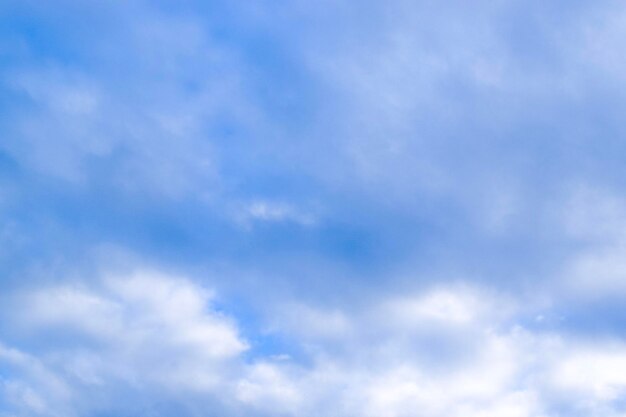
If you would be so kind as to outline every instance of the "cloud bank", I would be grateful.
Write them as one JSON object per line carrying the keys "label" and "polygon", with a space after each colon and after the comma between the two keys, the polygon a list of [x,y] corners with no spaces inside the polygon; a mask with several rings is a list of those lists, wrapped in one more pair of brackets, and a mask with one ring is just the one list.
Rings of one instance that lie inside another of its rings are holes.
{"label": "cloud bank", "polygon": [[464,286],[443,287],[371,301],[365,309],[330,311],[306,305],[288,305],[268,332],[292,338],[292,349],[270,354],[248,355],[255,345],[244,338],[237,322],[214,307],[214,294],[184,278],[137,271],[128,276],[102,278],[96,285],[66,284],[20,292],[4,300],[11,310],[20,350],[3,341],[0,351],[1,368],[10,371],[1,384],[5,415],[167,415],[173,412],[196,416],[217,410],[228,415],[270,415],[303,416],[331,413],[342,416],[442,416],[459,413],[470,416],[620,415],[620,400],[626,392],[626,381],[621,370],[626,362],[626,345],[619,340],[609,339],[586,342],[546,329],[541,316],[524,317],[529,311],[500,295]]}

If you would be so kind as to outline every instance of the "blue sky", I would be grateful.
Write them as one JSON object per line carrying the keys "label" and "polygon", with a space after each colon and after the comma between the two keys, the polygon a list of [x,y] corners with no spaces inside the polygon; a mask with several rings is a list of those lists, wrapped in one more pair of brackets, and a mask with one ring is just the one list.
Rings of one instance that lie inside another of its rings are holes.
{"label": "blue sky", "polygon": [[622,49],[626,28],[626,7],[618,1],[354,1],[64,1],[0,0],[0,417],[216,416],[463,417],[620,417],[626,412],[626,176],[625,169],[626,59]]}

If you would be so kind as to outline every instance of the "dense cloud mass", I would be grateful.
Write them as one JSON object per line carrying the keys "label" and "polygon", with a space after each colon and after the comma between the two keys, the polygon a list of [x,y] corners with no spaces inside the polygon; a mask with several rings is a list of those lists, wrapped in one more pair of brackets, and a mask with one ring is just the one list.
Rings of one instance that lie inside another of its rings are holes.
{"label": "dense cloud mass", "polygon": [[626,32],[626,6],[616,1],[376,1],[142,1],[0,0],[0,417],[214,416],[463,417],[618,417],[626,414],[626,176],[623,165],[626,148],[626,59],[620,46]]}

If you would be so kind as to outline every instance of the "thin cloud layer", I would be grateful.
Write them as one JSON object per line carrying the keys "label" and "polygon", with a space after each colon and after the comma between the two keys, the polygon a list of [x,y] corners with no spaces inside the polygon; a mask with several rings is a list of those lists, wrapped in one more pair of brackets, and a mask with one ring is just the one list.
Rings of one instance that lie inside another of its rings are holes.
{"label": "thin cloud layer", "polygon": [[388,0],[318,2],[253,0],[241,5],[222,1],[95,2],[8,0],[0,2],[0,416],[298,416],[445,417],[450,416],[615,417],[623,415],[626,391],[625,291],[626,215],[624,155],[625,63],[620,42],[626,29],[626,7],[617,1],[478,1],[471,3]]}

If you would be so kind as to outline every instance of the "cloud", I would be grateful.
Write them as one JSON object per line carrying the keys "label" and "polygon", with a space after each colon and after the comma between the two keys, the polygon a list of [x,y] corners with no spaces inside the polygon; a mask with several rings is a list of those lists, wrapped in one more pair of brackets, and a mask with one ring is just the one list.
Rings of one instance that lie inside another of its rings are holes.
{"label": "cloud", "polygon": [[[192,193],[211,194],[216,191],[218,179],[216,151],[211,144],[226,117],[240,127],[257,124],[259,112],[249,103],[241,84],[245,68],[224,44],[214,41],[198,19],[164,14],[157,9],[139,4],[121,8],[114,5],[103,6],[100,14],[85,11],[79,6],[70,8],[95,29],[80,32],[90,39],[90,51],[79,48],[77,60],[51,59],[44,64],[26,59],[3,67],[2,88],[24,106],[11,107],[10,139],[1,148],[30,173],[61,181],[68,187],[110,184],[129,195],[144,194],[169,198],[182,198]],[[44,11],[41,19],[53,19],[54,11]],[[194,84],[190,89],[180,83],[185,79]],[[37,6],[28,11],[34,15],[42,12]],[[127,14],[136,7],[138,12],[131,18]],[[38,48],[27,39],[22,39],[33,48]],[[103,23],[110,30],[98,30]],[[121,42],[125,43],[123,48],[113,47]],[[111,65],[119,69],[111,72]]]}
{"label": "cloud", "polygon": [[313,226],[316,222],[316,216],[312,213],[299,209],[287,203],[260,200],[256,200],[244,206],[241,211],[236,217],[238,221],[245,225],[249,225],[250,222],[256,222],[279,223],[284,222],[293,223],[305,226]]}
{"label": "cloud", "polygon": [[580,300],[610,295],[615,296],[624,294],[623,273],[624,269],[623,256],[626,245],[626,202],[616,191],[606,187],[583,184],[568,190],[559,209],[560,222],[566,234],[571,241],[576,243],[576,247],[563,267],[561,285],[565,291],[573,293]]}
{"label": "cloud", "polygon": [[589,346],[580,348],[568,353],[554,369],[552,377],[557,385],[563,389],[576,393],[576,397],[599,402],[619,400],[626,391],[626,379],[621,371],[626,360],[626,348],[622,345],[613,346],[609,344],[605,346]]}
{"label": "cloud", "polygon": [[35,357],[20,351],[0,344],[0,363],[9,376],[4,375],[0,380],[0,398],[4,399],[0,415],[4,415],[12,410],[19,415],[39,415],[60,416],[70,411],[66,406],[72,399],[71,389],[64,381],[51,371]]}
{"label": "cloud", "polygon": [[[58,402],[66,402],[64,409],[70,409],[78,403],[76,399],[92,389],[110,391],[119,383],[140,391],[160,388],[170,391],[215,393],[223,389],[228,368],[247,348],[246,342],[241,338],[235,325],[228,317],[210,309],[211,294],[184,279],[142,271],[129,276],[106,278],[99,289],[67,285],[39,289],[15,295],[12,302],[17,307],[12,316],[21,329],[28,332],[35,351],[42,359],[36,361],[15,350],[6,350],[5,358],[19,368],[27,371],[34,366],[29,361],[64,383],[71,395],[67,398],[53,398]],[[22,391],[32,397],[35,405],[41,404],[41,415],[55,415],[54,407],[42,401],[36,402],[37,395],[46,396],[55,394],[49,389],[30,395],[31,389]],[[39,334],[71,335],[71,339],[61,342],[60,346],[48,348],[46,338],[40,339]],[[6,388],[15,391],[23,381],[12,381],[10,373]],[[77,408],[72,412],[81,414]]]}
{"label": "cloud", "polygon": [[[4,343],[0,350],[0,362],[5,370],[0,389],[6,404],[1,411],[10,415],[90,415],[95,412],[152,412],[162,416],[175,403],[181,415],[197,415],[198,410],[221,410],[222,415],[259,415],[310,416],[329,413],[339,416],[405,417],[417,412],[426,417],[440,417],[459,413],[472,417],[506,416],[519,417],[562,415],[563,398],[577,397],[567,405],[570,415],[613,415],[619,411],[619,398],[626,393],[626,384],[619,371],[626,356],[623,345],[610,340],[590,342],[544,328],[524,324],[532,308],[511,305],[510,296],[477,287],[441,285],[409,295],[379,296],[362,307],[329,308],[288,303],[278,309],[269,332],[292,341],[277,352],[263,352],[261,345],[247,341],[239,321],[214,307],[218,296],[187,279],[143,269],[125,275],[104,274],[98,285],[78,281],[47,287],[24,289],[9,296],[4,308],[9,308],[22,335],[12,341],[19,349]],[[131,395],[138,400],[127,405],[110,403],[118,395]]]}
{"label": "cloud", "polygon": [[[267,401],[260,404],[270,413],[276,407],[274,402],[288,386],[290,395],[283,395],[290,407],[299,407],[292,415],[313,415],[329,412],[342,416],[426,416],[464,415],[477,417],[502,416],[620,415],[620,400],[626,392],[621,373],[624,347],[610,340],[589,341],[546,328],[521,325],[529,311],[501,308],[507,305],[506,299],[475,288],[465,288],[460,297],[470,292],[475,303],[468,304],[460,317],[456,307],[446,311],[450,315],[441,316],[440,306],[458,305],[460,301],[450,302],[456,290],[452,287],[435,289],[416,296],[413,300],[424,309],[403,310],[401,317],[381,314],[391,305],[404,305],[407,297],[380,300],[379,307],[369,303],[366,311],[356,312],[319,311],[315,317],[349,317],[349,330],[328,334],[320,331],[311,315],[298,315],[299,329],[288,327],[287,335],[299,334],[303,349],[311,354],[310,365],[303,368],[288,362],[275,362],[264,366],[261,375],[248,376],[244,387]],[[303,395],[294,395],[293,387]]]}
{"label": "cloud", "polygon": [[[494,416],[617,416],[624,413],[623,344],[626,202],[623,197],[623,6],[613,2],[454,2],[350,0],[327,2],[144,2],[85,4],[63,0],[49,3],[7,0],[0,7],[0,387],[0,416],[166,415],[395,417]],[[115,274],[117,264],[152,265]]]}

